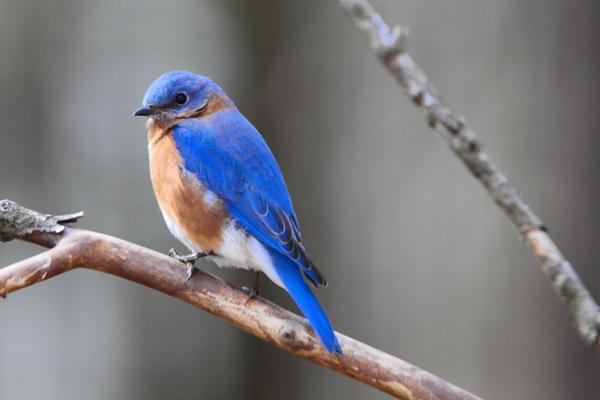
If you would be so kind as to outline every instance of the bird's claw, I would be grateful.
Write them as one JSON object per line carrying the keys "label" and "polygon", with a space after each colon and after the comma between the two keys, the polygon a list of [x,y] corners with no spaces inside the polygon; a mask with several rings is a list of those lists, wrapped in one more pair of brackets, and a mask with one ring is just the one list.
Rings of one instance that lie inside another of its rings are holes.
{"label": "bird's claw", "polygon": [[192,253],[185,255],[179,255],[173,248],[169,250],[168,255],[173,258],[185,264],[192,265],[194,265],[197,260],[204,257],[211,255],[211,253],[199,252]]}
{"label": "bird's claw", "polygon": [[260,282],[259,278],[261,273],[257,271],[255,281],[252,288],[247,290],[249,290],[249,295],[245,303],[246,306],[251,300],[252,300],[258,297],[259,295]]}
{"label": "bird's claw", "polygon": [[199,252],[193,253],[186,255],[179,255],[173,248],[169,250],[168,255],[173,258],[187,265],[186,279],[185,282],[189,281],[193,275],[195,270],[194,265],[198,259],[215,254],[211,252]]}
{"label": "bird's claw", "polygon": [[193,263],[189,256],[194,254],[194,253],[187,255],[182,255],[178,254],[176,250],[173,248],[171,248],[168,253],[169,256],[185,264],[188,264]]}
{"label": "bird's claw", "polygon": [[194,274],[194,273],[196,270],[193,264],[187,264],[188,268],[187,267],[186,278],[185,282],[187,283],[190,279],[191,279]]}

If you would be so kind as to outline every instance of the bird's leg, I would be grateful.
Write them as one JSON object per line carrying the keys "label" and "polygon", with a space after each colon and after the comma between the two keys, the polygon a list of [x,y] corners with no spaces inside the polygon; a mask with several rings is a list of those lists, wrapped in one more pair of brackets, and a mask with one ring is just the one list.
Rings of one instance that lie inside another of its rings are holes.
{"label": "bird's leg", "polygon": [[214,255],[213,251],[207,252],[197,252],[186,255],[179,255],[173,248],[169,250],[168,255],[179,261],[183,263],[188,267],[186,277],[186,282],[191,278],[195,270],[194,265],[197,260],[209,256]]}
{"label": "bird's leg", "polygon": [[260,271],[256,271],[255,280],[252,289],[250,289],[250,291],[248,299],[246,300],[246,304],[251,300],[255,298],[259,295],[260,281]]}

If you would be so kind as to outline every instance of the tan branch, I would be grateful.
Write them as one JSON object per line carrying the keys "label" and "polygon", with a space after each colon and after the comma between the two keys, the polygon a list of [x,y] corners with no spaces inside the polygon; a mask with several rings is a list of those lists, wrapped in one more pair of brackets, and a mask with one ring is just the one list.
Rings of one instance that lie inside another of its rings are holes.
{"label": "tan branch", "polygon": [[11,293],[76,268],[86,268],[114,275],[146,286],[170,295],[226,320],[261,339],[295,355],[350,377],[401,399],[418,399],[477,400],[477,397],[431,374],[400,359],[341,334],[337,334],[345,354],[339,356],[333,355],[325,351],[308,324],[303,318],[260,297],[248,302],[248,292],[232,286],[224,281],[200,270],[186,283],[186,267],[173,259],[157,252],[113,237],[94,232],[65,227],[60,223],[75,220],[80,214],[58,217],[49,216],[27,209],[9,201],[1,201],[0,206],[0,240],[22,239],[51,249],[41,254],[0,269],[0,296],[5,297]]}
{"label": "tan branch", "polygon": [[505,175],[491,160],[477,139],[475,133],[467,124],[465,118],[457,114],[443,102],[437,91],[429,82],[424,72],[406,51],[405,47],[408,30],[404,27],[389,27],[367,0],[337,0],[357,27],[368,39],[371,46],[387,69],[397,80],[408,96],[417,106],[425,111],[430,125],[438,130],[455,154],[486,189],[490,196],[515,226],[534,254],[557,294],[567,305],[574,319],[579,334],[586,344],[600,351],[600,309],[569,262],[565,258],[551,238],[541,220],[522,199]]}

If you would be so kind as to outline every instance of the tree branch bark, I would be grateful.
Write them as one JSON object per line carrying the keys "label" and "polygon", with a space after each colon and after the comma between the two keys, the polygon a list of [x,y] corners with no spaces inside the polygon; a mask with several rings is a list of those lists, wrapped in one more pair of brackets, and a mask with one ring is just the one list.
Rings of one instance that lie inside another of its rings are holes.
{"label": "tree branch bark", "polygon": [[484,187],[490,196],[518,230],[522,237],[533,253],[556,293],[567,306],[573,317],[578,333],[585,343],[595,349],[600,351],[600,310],[597,304],[569,262],[560,251],[549,235],[545,226],[541,220],[523,200],[503,172],[494,164],[477,139],[475,132],[468,126],[465,118],[455,112],[443,102],[438,92],[429,82],[424,72],[406,51],[407,28],[399,26],[390,28],[367,0],[337,0],[356,26],[368,39],[371,47],[388,70],[397,80],[408,97],[427,114],[429,125],[437,130],[446,141],[453,152]]}
{"label": "tree branch bark", "polygon": [[56,217],[24,208],[13,202],[5,200],[0,203],[0,241],[19,239],[50,248],[41,254],[0,269],[0,296],[4,297],[13,292],[77,268],[85,268],[111,274],[143,285],[179,299],[228,321],[247,332],[288,352],[345,375],[401,399],[454,400],[477,400],[477,397],[409,363],[344,335],[337,334],[345,354],[338,356],[326,352],[308,324],[303,318],[260,297],[247,302],[248,292],[235,287],[216,277],[202,271],[196,273],[186,282],[186,268],[179,262],[170,257],[120,239],[98,233],[62,226],[66,222],[74,222],[82,213]]}

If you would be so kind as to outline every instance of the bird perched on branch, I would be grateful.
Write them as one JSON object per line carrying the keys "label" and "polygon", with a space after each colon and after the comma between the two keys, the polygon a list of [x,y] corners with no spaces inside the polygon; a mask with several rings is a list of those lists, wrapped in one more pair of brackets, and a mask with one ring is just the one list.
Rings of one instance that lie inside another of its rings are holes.
{"label": "bird perched on branch", "polygon": [[[149,145],[151,178],[155,194],[167,225],[172,234],[194,253],[184,256],[177,255],[173,250],[169,254],[184,262],[190,263],[188,278],[193,273],[193,261],[205,256],[220,266],[228,266],[263,272],[275,283],[287,291],[307,318],[328,351],[338,353],[342,351],[329,320],[306,281],[315,287],[328,285],[324,276],[307,256],[303,245],[299,224],[281,171],[267,144],[256,129],[242,114],[222,89],[208,78],[184,71],[174,71],[162,75],[151,84],[144,97],[142,106],[133,115],[149,117],[147,127]],[[258,277],[252,293],[258,290]]]}

